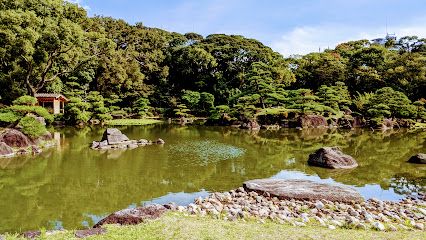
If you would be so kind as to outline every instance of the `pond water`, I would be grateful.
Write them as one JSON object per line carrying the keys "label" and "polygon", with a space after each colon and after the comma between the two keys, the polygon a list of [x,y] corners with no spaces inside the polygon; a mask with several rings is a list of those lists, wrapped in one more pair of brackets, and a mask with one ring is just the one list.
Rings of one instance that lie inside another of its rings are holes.
{"label": "pond water", "polygon": [[[90,142],[101,139],[104,128],[69,128],[55,129],[60,135],[58,147],[44,151],[41,155],[4,159],[0,159],[0,232],[18,232],[43,228],[48,229],[66,228],[71,229],[91,226],[109,213],[128,207],[133,207],[151,202],[160,203],[176,202],[180,204],[187,204],[199,196],[204,196],[213,191],[226,191],[239,187],[246,180],[261,178],[283,178],[287,179],[300,178],[323,182],[353,186],[366,198],[374,197],[385,200],[398,200],[409,194],[415,194],[426,189],[426,166],[406,163],[410,156],[420,152],[426,152],[426,132],[395,131],[391,132],[373,132],[369,130],[343,131],[320,129],[305,130],[285,129],[278,131],[261,131],[257,133],[221,127],[154,125],[119,128],[131,139],[155,139],[160,137],[166,141],[165,146],[155,145],[129,150],[118,150],[102,152],[89,149]],[[352,170],[331,170],[307,166],[308,155],[323,146],[340,146],[344,152],[353,156],[358,160],[359,167]]]}

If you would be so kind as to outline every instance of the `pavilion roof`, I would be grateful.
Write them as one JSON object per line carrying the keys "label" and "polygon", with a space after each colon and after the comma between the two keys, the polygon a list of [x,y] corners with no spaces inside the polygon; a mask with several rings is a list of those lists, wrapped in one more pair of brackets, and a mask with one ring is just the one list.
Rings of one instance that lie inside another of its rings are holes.
{"label": "pavilion roof", "polygon": [[64,95],[57,93],[36,93],[35,96],[37,98],[48,98],[63,99],[65,101],[69,101]]}

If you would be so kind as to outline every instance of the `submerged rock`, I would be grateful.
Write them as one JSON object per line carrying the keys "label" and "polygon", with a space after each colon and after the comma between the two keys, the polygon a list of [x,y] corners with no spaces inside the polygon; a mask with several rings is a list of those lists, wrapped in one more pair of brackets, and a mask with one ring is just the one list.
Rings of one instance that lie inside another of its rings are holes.
{"label": "submerged rock", "polygon": [[4,142],[0,142],[0,157],[10,157],[14,155],[14,152],[12,148],[5,143]]}
{"label": "submerged rock", "polygon": [[314,153],[309,156],[308,164],[310,165],[328,168],[335,169],[343,169],[354,168],[358,166],[356,160],[352,157],[348,155],[343,153],[338,147],[323,147],[318,150]]}
{"label": "submerged rock", "polygon": [[420,153],[416,155],[411,157],[408,161],[410,163],[422,164],[426,164],[426,154],[422,153]]}
{"label": "submerged rock", "polygon": [[28,147],[33,144],[32,143],[32,142],[28,137],[18,130],[14,129],[7,129],[1,133],[0,136],[0,142],[4,142],[6,144],[11,147],[20,147],[18,148],[24,147]]}
{"label": "submerged rock", "polygon": [[145,220],[158,218],[164,214],[168,210],[164,206],[160,205],[148,205],[150,206],[139,207],[132,209],[125,209],[114,213],[110,215],[103,219],[94,226],[94,228],[98,228],[106,224],[132,225],[135,225],[144,222]]}
{"label": "submerged rock", "polygon": [[349,187],[331,185],[318,183],[306,180],[293,180],[271,179],[261,179],[257,180],[246,181],[243,186],[248,191],[253,191],[263,195],[268,195],[276,197],[279,199],[286,199],[307,200],[311,201],[318,200],[323,200],[343,202],[360,202],[364,201],[361,195],[355,190]]}

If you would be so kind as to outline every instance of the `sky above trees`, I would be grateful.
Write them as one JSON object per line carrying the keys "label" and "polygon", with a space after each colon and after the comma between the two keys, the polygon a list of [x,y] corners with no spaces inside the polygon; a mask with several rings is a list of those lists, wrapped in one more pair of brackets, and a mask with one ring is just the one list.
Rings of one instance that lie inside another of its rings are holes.
{"label": "sky above trees", "polygon": [[338,43],[361,38],[371,39],[386,36],[386,24],[389,33],[394,33],[398,36],[415,35],[426,38],[426,14],[426,0],[344,0],[301,0],[297,1],[277,0],[260,1],[256,0],[158,0],[154,1],[142,0],[69,0],[78,3],[86,8],[90,16],[97,15],[110,16],[123,19],[131,23],[141,22],[145,25],[182,33],[195,32],[205,35],[216,33],[239,34],[260,40],[267,45],[286,56],[293,54],[303,54],[328,47],[333,48]]}

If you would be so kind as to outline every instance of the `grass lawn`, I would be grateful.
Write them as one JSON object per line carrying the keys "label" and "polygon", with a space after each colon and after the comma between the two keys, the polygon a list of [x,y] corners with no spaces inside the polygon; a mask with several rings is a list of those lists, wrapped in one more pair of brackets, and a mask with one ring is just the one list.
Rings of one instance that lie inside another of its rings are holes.
{"label": "grass lawn", "polygon": [[106,125],[116,126],[120,126],[137,125],[146,125],[159,123],[163,122],[161,120],[153,119],[113,119],[115,120],[110,120],[106,121]]}
{"label": "grass lawn", "polygon": [[[249,221],[245,222],[240,220],[233,222],[222,220],[218,220],[208,217],[186,216],[180,213],[169,213],[159,219],[141,225],[120,227],[111,225],[106,227],[108,232],[104,235],[93,236],[87,239],[183,239],[255,239],[259,240],[264,239],[287,239],[291,240],[296,239],[340,239],[344,240],[359,239],[372,239],[376,240],[383,239],[396,240],[409,239],[413,240],[418,239],[426,239],[426,231],[379,232],[374,230],[358,230],[342,229],[330,230],[324,227],[309,226],[305,227],[294,227],[289,225],[270,222],[263,223],[258,223],[255,221]],[[65,232],[47,236],[42,236],[42,239],[74,239],[73,231]],[[16,239],[14,236],[9,239]]]}

